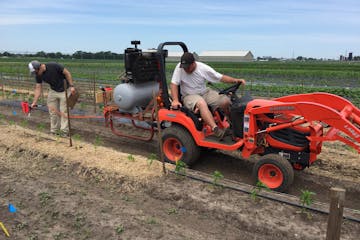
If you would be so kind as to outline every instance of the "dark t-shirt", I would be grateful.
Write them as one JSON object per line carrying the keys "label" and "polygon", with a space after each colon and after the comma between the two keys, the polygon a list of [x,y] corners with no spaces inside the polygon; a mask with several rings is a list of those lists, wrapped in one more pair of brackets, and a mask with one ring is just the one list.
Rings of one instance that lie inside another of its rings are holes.
{"label": "dark t-shirt", "polygon": [[68,87],[69,85],[63,73],[64,67],[60,64],[53,62],[52,62],[44,64],[46,65],[46,70],[40,77],[36,75],[36,82],[40,84],[43,82],[45,82],[49,84],[51,89],[57,92],[64,92],[64,80],[66,80],[67,86]]}

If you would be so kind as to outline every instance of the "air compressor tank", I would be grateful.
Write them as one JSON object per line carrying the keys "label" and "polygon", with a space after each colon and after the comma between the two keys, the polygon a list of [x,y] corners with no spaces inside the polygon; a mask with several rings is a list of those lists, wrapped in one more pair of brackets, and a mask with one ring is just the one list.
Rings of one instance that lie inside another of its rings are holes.
{"label": "air compressor tank", "polygon": [[155,81],[148,82],[139,84],[129,83],[123,83],[116,86],[113,93],[113,97],[115,104],[119,106],[119,111],[122,112],[135,113],[140,112],[143,108],[147,106],[152,98],[153,98],[153,94],[157,94],[159,90],[159,83]]}

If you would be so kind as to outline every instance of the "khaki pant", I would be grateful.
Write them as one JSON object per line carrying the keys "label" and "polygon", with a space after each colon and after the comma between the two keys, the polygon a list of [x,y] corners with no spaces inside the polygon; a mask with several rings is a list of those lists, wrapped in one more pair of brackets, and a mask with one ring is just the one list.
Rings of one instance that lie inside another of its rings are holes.
{"label": "khaki pant", "polygon": [[[69,131],[67,115],[67,110],[65,93],[63,92],[57,92],[51,89],[50,89],[48,94],[47,103],[49,111],[50,117],[50,131],[53,133],[57,133],[59,130],[67,133]],[[68,90],[68,95],[70,92],[70,90]]]}
{"label": "khaki pant", "polygon": [[228,98],[226,95],[220,95],[215,91],[209,88],[208,87],[206,91],[204,94],[200,95],[195,94],[193,95],[188,95],[184,97],[183,98],[183,102],[186,108],[190,109],[193,111],[195,108],[196,104],[200,99],[204,99],[208,105],[212,107],[214,110],[221,106]]}

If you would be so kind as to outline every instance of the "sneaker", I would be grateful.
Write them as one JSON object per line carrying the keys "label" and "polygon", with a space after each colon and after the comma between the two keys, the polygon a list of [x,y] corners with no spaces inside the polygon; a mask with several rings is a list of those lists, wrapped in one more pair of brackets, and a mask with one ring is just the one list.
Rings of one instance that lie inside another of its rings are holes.
{"label": "sneaker", "polygon": [[225,132],[224,130],[219,128],[217,126],[213,129],[214,135],[215,136],[218,138],[222,139],[224,137],[225,133]]}
{"label": "sneaker", "polygon": [[51,136],[52,135],[59,136],[60,134],[60,132],[58,132],[50,131]]}
{"label": "sneaker", "polygon": [[60,131],[60,135],[59,133],[60,137],[69,137],[69,132],[65,131]]}

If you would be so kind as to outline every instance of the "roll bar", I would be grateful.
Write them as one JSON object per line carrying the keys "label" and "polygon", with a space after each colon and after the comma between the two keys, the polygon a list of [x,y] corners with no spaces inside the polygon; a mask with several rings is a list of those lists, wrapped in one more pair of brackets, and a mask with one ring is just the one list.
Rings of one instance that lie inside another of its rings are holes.
{"label": "roll bar", "polygon": [[164,54],[164,47],[167,46],[175,46],[177,45],[181,47],[184,53],[189,51],[185,43],[181,42],[163,42],[165,43],[160,43],[157,49],[157,55],[159,63],[160,81],[161,91],[161,95],[164,105],[167,109],[170,109],[171,104],[170,102],[167,83],[166,78],[166,73],[165,62],[166,54]]}

